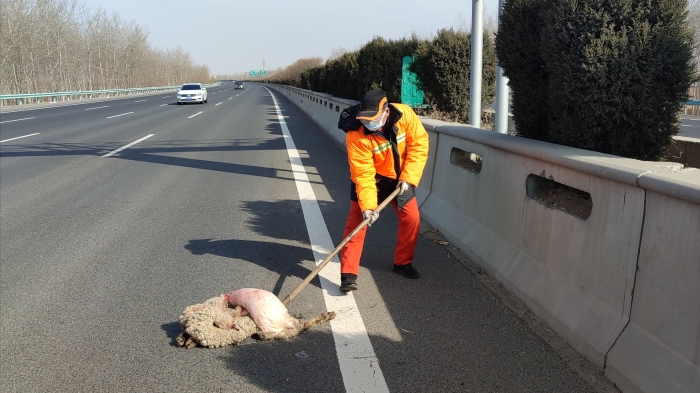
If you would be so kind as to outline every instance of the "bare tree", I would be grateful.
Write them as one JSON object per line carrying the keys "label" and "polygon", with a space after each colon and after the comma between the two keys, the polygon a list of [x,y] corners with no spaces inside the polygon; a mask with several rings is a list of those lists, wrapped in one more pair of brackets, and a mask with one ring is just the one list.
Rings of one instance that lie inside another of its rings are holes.
{"label": "bare tree", "polygon": [[88,90],[153,86],[176,85],[189,81],[211,82],[215,80],[205,65],[196,65],[182,48],[163,50],[151,47],[148,41],[148,28],[133,21],[125,21],[116,13],[109,15],[101,8],[91,11],[77,0],[0,0],[0,94]]}
{"label": "bare tree", "polygon": [[270,78],[271,80],[282,83],[299,86],[301,82],[301,74],[308,69],[323,65],[323,59],[320,57],[313,57],[311,58],[306,58],[300,59],[275,74],[274,78]]}
{"label": "bare tree", "polygon": [[[489,35],[494,39],[498,28],[498,15],[491,13],[486,15],[484,19],[483,26],[484,33]],[[471,33],[471,28],[472,24],[461,12],[457,14],[455,22],[455,30],[462,31],[467,33]]]}
{"label": "bare tree", "polygon": [[332,50],[330,56],[327,61],[330,61],[339,58],[345,54],[351,52],[351,51],[345,48],[341,47],[336,49]]}

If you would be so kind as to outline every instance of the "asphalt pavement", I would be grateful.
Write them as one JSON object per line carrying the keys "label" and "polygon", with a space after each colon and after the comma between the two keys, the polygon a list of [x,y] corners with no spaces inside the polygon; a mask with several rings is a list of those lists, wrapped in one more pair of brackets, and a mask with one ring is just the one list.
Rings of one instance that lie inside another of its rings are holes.
{"label": "asphalt pavement", "polygon": [[681,116],[682,123],[679,131],[678,136],[694,138],[700,139],[700,117],[694,116]]}
{"label": "asphalt pavement", "polygon": [[[241,287],[265,288],[282,298],[293,290],[314,267],[313,246],[299,194],[298,170],[293,172],[284,127],[294,143],[332,242],[340,243],[349,205],[349,174],[345,151],[281,94],[275,93],[279,114],[270,92],[260,85],[248,84],[243,92],[226,84],[209,90],[208,104],[175,106],[174,93],[3,110],[0,117],[0,374],[3,392],[169,392],[192,391],[239,392],[346,392],[352,378],[377,378],[366,374],[348,375],[331,324],[324,324],[287,341],[264,342],[251,339],[236,347],[183,349],[175,345],[179,313],[187,306]],[[364,328],[388,392],[591,392],[615,390],[604,377],[491,278],[485,275],[427,225],[423,225],[414,264],[422,276],[417,280],[408,280],[391,271],[397,224],[396,216],[388,209],[368,231],[355,300],[358,312],[341,316]],[[317,277],[289,306],[290,313],[306,319],[327,310],[324,300],[333,295]]]}

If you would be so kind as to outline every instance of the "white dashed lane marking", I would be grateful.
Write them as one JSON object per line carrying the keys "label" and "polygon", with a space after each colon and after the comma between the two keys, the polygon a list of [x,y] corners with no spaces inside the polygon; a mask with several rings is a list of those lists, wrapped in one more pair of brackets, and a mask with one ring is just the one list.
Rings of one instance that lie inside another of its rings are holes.
{"label": "white dashed lane marking", "polygon": [[132,114],[135,112],[127,112],[129,113],[125,113],[121,114],[108,117],[105,118],[108,119],[109,119],[122,116],[130,114]]}
{"label": "white dashed lane marking", "polygon": [[26,135],[18,137],[8,139],[4,140],[0,140],[0,143],[6,142],[14,140],[28,137],[36,135],[38,135],[41,133],[34,133],[32,134]]}
{"label": "white dashed lane marking", "polygon": [[102,156],[102,158],[106,158],[111,156],[123,150],[140,142],[153,136],[155,134],[150,134],[140,139],[128,144],[109,153]]}
{"label": "white dashed lane marking", "polygon": [[32,119],[36,118],[34,117],[30,117],[28,118],[16,119],[14,120],[0,121],[0,123],[8,123],[20,121]]}

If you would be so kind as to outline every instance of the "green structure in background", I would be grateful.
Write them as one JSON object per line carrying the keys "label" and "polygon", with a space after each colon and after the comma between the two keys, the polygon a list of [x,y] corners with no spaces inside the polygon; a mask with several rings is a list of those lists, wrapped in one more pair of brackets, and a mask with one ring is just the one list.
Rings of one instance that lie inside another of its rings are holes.
{"label": "green structure in background", "polygon": [[402,73],[401,96],[401,102],[414,108],[422,108],[428,106],[423,104],[424,98],[424,92],[418,89],[416,83],[417,79],[417,75],[409,70],[409,66],[415,60],[410,56],[404,56],[402,64]]}

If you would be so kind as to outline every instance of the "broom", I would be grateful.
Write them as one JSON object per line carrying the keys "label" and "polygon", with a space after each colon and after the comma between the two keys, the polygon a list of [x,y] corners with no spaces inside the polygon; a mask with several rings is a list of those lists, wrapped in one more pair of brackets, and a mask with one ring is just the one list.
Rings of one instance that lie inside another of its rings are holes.
{"label": "broom", "polygon": [[[328,264],[333,257],[337,255],[344,246],[361,230],[368,224],[372,217],[370,216],[362,221],[320,264],[305,278],[299,286],[282,300],[283,305],[287,306],[291,300],[299,294],[308,284],[312,279],[316,277],[321,270]],[[399,193],[400,189],[396,188],[374,211],[374,213],[378,213],[390,203]]]}

